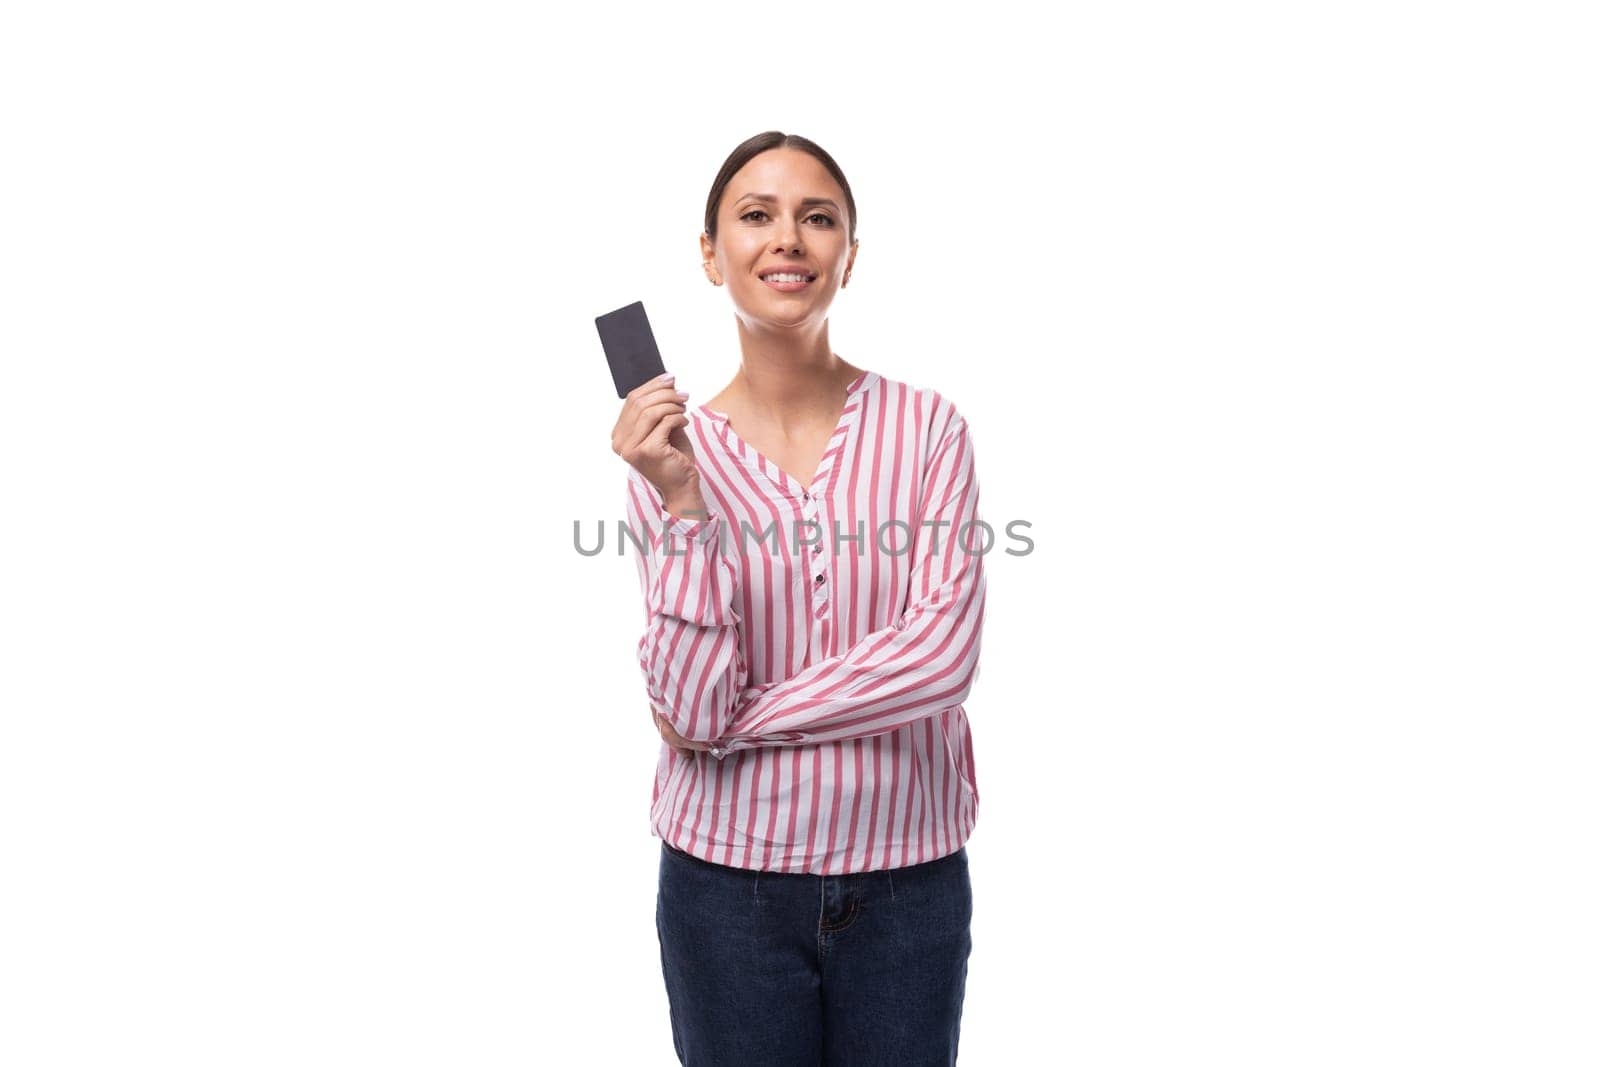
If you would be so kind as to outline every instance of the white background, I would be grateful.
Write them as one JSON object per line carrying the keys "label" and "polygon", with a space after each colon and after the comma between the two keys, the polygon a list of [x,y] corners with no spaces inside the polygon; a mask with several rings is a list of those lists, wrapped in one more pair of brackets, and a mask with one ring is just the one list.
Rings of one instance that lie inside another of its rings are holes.
{"label": "white background", "polygon": [[608,447],[617,408],[592,317],[640,298],[691,402],[709,400],[739,364],[731,302],[702,277],[696,240],[711,179],[733,146],[766,128],[809,135],[840,161],[858,199],[860,254],[832,313],[831,343],[850,362],[949,395],[972,425],[986,519],[1031,521],[1032,555],[992,555],[983,673],[969,704],[982,805],[969,853],[976,901],[961,1062],[1112,1065],[1594,1064],[1598,1057],[1597,693],[1597,39],[1575,5],[1400,3],[907,7],[350,4],[9,4],[0,18],[0,641],[0,1059],[9,1064],[673,1064],[653,915],[659,844],[646,825],[657,746],[632,653],[643,619],[632,558],[576,553],[572,526],[620,519],[625,468]]}

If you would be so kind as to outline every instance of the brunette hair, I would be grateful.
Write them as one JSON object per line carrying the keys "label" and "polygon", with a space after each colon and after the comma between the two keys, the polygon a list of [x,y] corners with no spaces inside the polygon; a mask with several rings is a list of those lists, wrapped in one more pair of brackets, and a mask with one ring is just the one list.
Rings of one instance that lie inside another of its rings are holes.
{"label": "brunette hair", "polygon": [[708,197],[705,218],[705,233],[714,241],[716,237],[717,215],[725,189],[734,174],[759,153],[776,148],[794,148],[807,152],[820,161],[842,189],[848,214],[847,229],[848,243],[855,243],[856,207],[848,182],[839,166],[827,152],[814,142],[802,136],[771,130],[752,136],[735,148],[722,165],[713,183]]}

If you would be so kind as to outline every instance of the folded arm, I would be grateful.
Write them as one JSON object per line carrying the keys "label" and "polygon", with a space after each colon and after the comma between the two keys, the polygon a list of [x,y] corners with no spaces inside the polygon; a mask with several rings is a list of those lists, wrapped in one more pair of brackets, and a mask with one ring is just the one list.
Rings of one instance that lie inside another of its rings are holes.
{"label": "folded arm", "polygon": [[629,528],[638,544],[633,545],[644,602],[646,628],[637,645],[637,659],[645,679],[649,702],[683,738],[711,742],[725,731],[738,695],[746,687],[747,673],[740,637],[741,619],[736,610],[740,577],[738,559],[718,550],[724,521],[716,511],[695,520],[666,512],[659,491],[635,469],[629,468],[626,508]]}
{"label": "folded arm", "polygon": [[962,703],[971,690],[978,667],[987,586],[982,553],[986,547],[984,527],[978,526],[978,489],[971,438],[964,419],[955,412],[929,457],[912,556],[914,601],[891,626],[870,633],[844,653],[814,663],[784,681],[742,688],[719,742],[727,752],[759,746],[806,744],[881,734]]}

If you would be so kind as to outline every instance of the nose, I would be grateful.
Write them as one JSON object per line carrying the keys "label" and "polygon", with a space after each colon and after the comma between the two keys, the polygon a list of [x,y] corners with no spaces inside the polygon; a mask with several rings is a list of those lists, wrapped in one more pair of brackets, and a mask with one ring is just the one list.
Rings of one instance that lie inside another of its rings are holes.
{"label": "nose", "polygon": [[775,251],[782,251],[787,250],[793,252],[801,251],[798,221],[794,219],[787,227],[782,227],[778,235],[780,243],[775,246]]}

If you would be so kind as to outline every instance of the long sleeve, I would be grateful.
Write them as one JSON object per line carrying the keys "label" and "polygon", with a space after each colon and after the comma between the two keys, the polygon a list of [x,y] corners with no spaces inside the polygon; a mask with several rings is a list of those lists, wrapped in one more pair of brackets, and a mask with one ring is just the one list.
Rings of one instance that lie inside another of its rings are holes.
{"label": "long sleeve", "polygon": [[844,653],[813,663],[786,680],[743,689],[720,743],[729,751],[761,746],[806,744],[880,734],[962,703],[971,691],[978,667],[987,583],[983,564],[986,530],[978,525],[978,490],[972,442],[964,417],[954,412],[927,460],[919,521],[913,542],[915,586],[921,592],[894,624],[866,635]]}
{"label": "long sleeve", "polygon": [[739,693],[746,687],[747,674],[739,630],[741,619],[735,608],[739,590],[739,561],[720,549],[724,519],[715,511],[695,520],[666,512],[659,491],[630,465],[626,508],[644,603],[646,627],[637,645],[637,658],[645,679],[649,702],[684,739],[713,742],[725,729]]}

